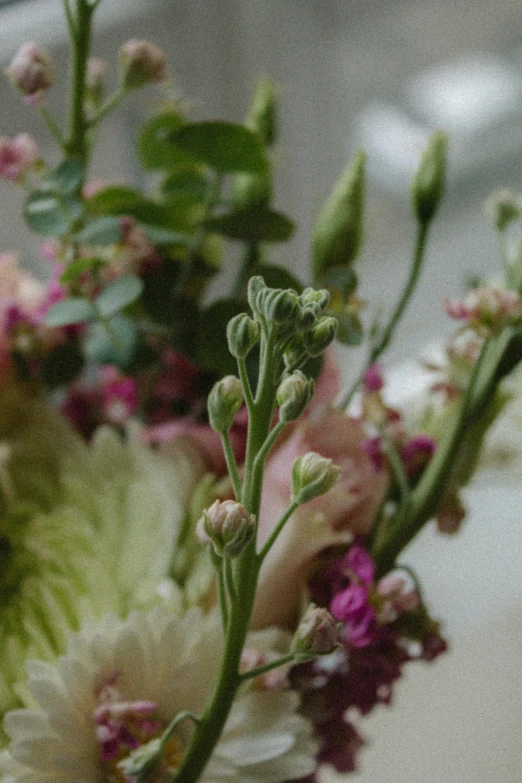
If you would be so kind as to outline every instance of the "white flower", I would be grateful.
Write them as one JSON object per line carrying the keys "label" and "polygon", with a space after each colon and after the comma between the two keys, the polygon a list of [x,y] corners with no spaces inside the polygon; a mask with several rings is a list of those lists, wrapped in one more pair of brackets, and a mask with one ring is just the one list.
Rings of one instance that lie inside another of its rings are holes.
{"label": "white flower", "polygon": [[[201,715],[218,668],[223,644],[217,613],[205,616],[196,608],[180,618],[159,605],[148,614],[135,613],[123,621],[108,617],[97,626],[92,626],[72,636],[66,653],[55,665],[31,661],[27,666],[33,707],[9,712],[5,719],[5,730],[13,740],[0,758],[0,777],[4,783],[113,783],[125,780],[116,762],[129,754],[134,739],[145,743],[156,737],[181,710]],[[217,747],[201,778],[204,783],[276,783],[310,774],[315,769],[314,746],[308,722],[297,713],[298,695],[290,690],[263,690],[252,683],[239,693]],[[180,763],[192,730],[191,721],[181,723],[167,746],[166,759],[172,769]],[[248,643],[260,644],[262,634]]]}
{"label": "white flower", "polygon": [[140,443],[137,431],[130,430],[125,441],[109,428],[98,431],[90,447],[80,442],[60,417],[40,406],[21,432],[0,441],[0,482],[0,498],[5,501],[4,484],[12,496],[0,516],[0,714],[19,704],[23,694],[24,664],[29,656],[51,661],[64,651],[69,632],[78,630],[86,618],[96,620],[109,612],[123,618],[133,609],[147,607],[166,595],[174,601],[180,593],[168,577],[173,554],[191,494],[204,469],[197,456],[183,445],[174,445],[168,455],[157,453]]}

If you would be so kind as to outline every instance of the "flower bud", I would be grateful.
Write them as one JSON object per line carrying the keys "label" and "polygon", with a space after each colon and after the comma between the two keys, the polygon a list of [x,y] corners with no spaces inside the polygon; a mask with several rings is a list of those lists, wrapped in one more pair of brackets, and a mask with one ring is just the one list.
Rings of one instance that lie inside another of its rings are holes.
{"label": "flower bud", "polygon": [[439,205],[444,189],[447,159],[448,139],[446,134],[439,131],[432,135],[422,156],[419,167],[412,182],[412,203],[417,220],[422,224],[427,224],[432,220]]}
{"label": "flower bud", "polygon": [[131,39],[120,47],[118,62],[119,61],[120,78],[124,87],[129,90],[137,89],[151,82],[162,82],[166,77],[166,65],[165,56],[161,50],[153,44],[146,40]]}
{"label": "flower bud", "polygon": [[307,287],[300,295],[300,301],[303,306],[308,306],[312,305],[316,307],[317,316],[328,306],[330,299],[330,294],[328,290],[324,289],[315,289],[311,287]]}
{"label": "flower bud", "polygon": [[295,420],[299,418],[309,404],[313,396],[315,388],[315,384],[313,379],[308,379],[301,370],[296,370],[292,374],[285,377],[282,381],[277,391],[276,397],[279,408],[279,415],[282,422],[287,423]]}
{"label": "flower bud", "polygon": [[258,313],[260,311],[257,308],[257,300],[259,293],[267,288],[262,277],[258,275],[251,277],[248,283],[247,293],[247,297],[249,304],[251,308],[254,313]]}
{"label": "flower bud", "polygon": [[262,296],[258,298],[258,306],[262,305],[262,311],[266,318],[270,322],[274,322],[280,325],[294,321],[299,313],[299,306],[297,294],[293,290],[273,289],[265,289],[266,293],[261,291]]}
{"label": "flower bud", "polygon": [[149,780],[155,778],[155,774],[163,761],[164,750],[160,736],[142,745],[140,745],[127,756],[117,763],[117,765],[123,774],[125,780],[135,783],[145,783]]}
{"label": "flower bud", "polygon": [[86,85],[86,99],[91,106],[95,108],[100,106],[104,96],[107,71],[107,64],[103,59],[97,58],[90,58],[87,63]]}
{"label": "flower bud", "polygon": [[220,501],[216,500],[209,509],[204,510],[202,516],[197,525],[197,530],[200,540],[205,543],[212,543],[215,551],[219,556],[237,557],[249,542],[255,531],[255,517],[249,513],[243,505],[232,500]]}
{"label": "flower bud", "polygon": [[243,402],[243,391],[240,379],[233,375],[226,376],[216,383],[210,392],[207,403],[210,424],[213,429],[221,434],[225,434],[231,427],[235,416]]}
{"label": "flower bud", "polygon": [[54,79],[51,57],[48,53],[33,42],[27,42],[20,49],[7,69],[7,73],[12,83],[32,102],[38,102],[41,93],[52,86]]}
{"label": "flower bud", "polygon": [[329,316],[322,316],[309,331],[304,334],[304,343],[308,354],[312,357],[316,357],[322,354],[335,338],[337,331],[338,324],[337,319]]}
{"label": "flower bud", "polygon": [[324,457],[314,452],[310,452],[305,455],[296,459],[292,467],[291,486],[291,499],[303,504],[329,491],[339,479],[341,470],[338,466],[334,465],[332,460]]}
{"label": "flower bud", "polygon": [[492,194],[486,203],[486,211],[496,229],[500,232],[512,222],[518,220],[522,217],[522,210],[520,202],[515,193],[508,189],[500,189]]}
{"label": "flower bud", "polygon": [[262,78],[257,85],[247,119],[246,124],[249,128],[257,133],[266,147],[272,146],[276,140],[276,90],[272,81],[267,78]]}
{"label": "flower bud", "polygon": [[312,603],[306,611],[292,640],[291,651],[295,656],[296,662],[304,662],[312,659],[319,655],[326,655],[335,651],[339,645],[339,626],[327,609],[317,607]]}
{"label": "flower bud", "polygon": [[319,279],[332,268],[349,266],[353,263],[359,250],[362,238],[364,199],[364,175],[365,153],[361,150],[350,162],[318,216],[314,229],[312,251],[312,271],[314,279]]}
{"label": "flower bud", "polygon": [[227,337],[229,350],[233,357],[237,359],[244,359],[259,339],[260,328],[258,323],[252,319],[245,313],[240,313],[229,321],[227,328]]}

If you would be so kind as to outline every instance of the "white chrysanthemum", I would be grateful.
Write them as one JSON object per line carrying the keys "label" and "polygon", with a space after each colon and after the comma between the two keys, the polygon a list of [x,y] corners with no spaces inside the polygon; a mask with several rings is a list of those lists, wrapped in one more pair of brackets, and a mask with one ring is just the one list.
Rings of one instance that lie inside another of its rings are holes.
{"label": "white chrysanthemum", "polygon": [[[113,783],[125,779],[115,764],[130,751],[121,752],[130,735],[143,732],[141,741],[151,738],[151,730],[157,734],[182,710],[201,715],[217,671],[222,648],[222,637],[216,613],[206,617],[195,608],[182,617],[170,613],[163,607],[156,607],[150,614],[134,613],[124,621],[107,618],[100,624],[73,635],[66,654],[55,665],[39,662],[28,663],[29,687],[35,707],[8,712],[4,727],[13,741],[0,758],[0,777],[4,783]],[[299,697],[291,690],[264,690],[251,684],[238,694],[221,738],[201,779],[205,783],[276,783],[310,774],[315,768],[315,745],[308,722],[296,712]],[[184,721],[166,748],[169,765],[179,764],[189,740],[192,723]],[[114,726],[106,717],[112,710],[116,716],[126,715],[116,740],[116,749],[111,745]],[[248,642],[260,647],[261,632]]]}
{"label": "white chrysanthemum", "polygon": [[[51,661],[63,652],[70,631],[78,629],[85,618],[98,619],[108,612],[124,617],[131,609],[149,606],[158,598],[158,590],[166,584],[174,549],[190,496],[203,471],[198,455],[181,444],[172,447],[168,455],[156,453],[139,442],[138,432],[130,430],[125,440],[109,429],[100,430],[89,447],[81,443],[56,415],[50,412],[35,419],[35,425],[17,443],[21,458],[28,455],[27,470],[38,486],[40,461],[45,465],[45,448],[39,443],[37,422],[41,423],[46,443],[52,438],[52,432],[66,433],[70,442],[68,451],[58,447],[67,441],[57,437],[56,466],[52,480],[42,471],[41,480],[47,479],[48,495],[27,490],[22,460],[16,467],[12,488],[15,496],[0,520],[0,715],[19,702],[12,683],[24,679],[24,663],[29,656]],[[10,457],[8,440],[8,453],[0,470],[9,484]]]}

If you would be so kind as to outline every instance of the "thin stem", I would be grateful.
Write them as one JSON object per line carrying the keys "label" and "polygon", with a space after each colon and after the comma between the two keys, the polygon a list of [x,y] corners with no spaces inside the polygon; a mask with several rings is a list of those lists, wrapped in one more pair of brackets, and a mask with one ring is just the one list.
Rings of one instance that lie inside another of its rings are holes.
{"label": "thin stem", "polygon": [[233,565],[231,559],[226,556],[223,561],[223,565],[225,578],[225,582],[227,593],[229,597],[231,602],[237,601],[238,596],[236,586],[234,580]]}
{"label": "thin stem", "polygon": [[228,433],[224,433],[222,436],[222,443],[228,470],[232,483],[236,500],[241,503],[242,492],[242,488],[236,461],[234,453],[231,445],[230,438]]}
{"label": "thin stem", "polygon": [[73,15],[70,5],[69,0],[63,0],[63,5],[67,22],[71,36],[74,36],[76,33],[76,22]]}
{"label": "thin stem", "polygon": [[51,134],[62,151],[65,151],[65,141],[60,128],[50,113],[47,107],[44,105],[38,107],[39,113],[47,126]]}
{"label": "thin stem", "polygon": [[218,581],[218,594],[223,630],[226,631],[228,624],[229,615],[228,614],[228,604],[224,573],[224,562],[213,549],[211,544],[211,558],[217,573]]}
{"label": "thin stem", "polygon": [[237,362],[239,372],[239,376],[242,383],[243,390],[245,401],[249,413],[249,415],[253,407],[254,400],[252,390],[248,376],[245,359],[238,359]]}
{"label": "thin stem", "polygon": [[281,532],[288,519],[300,505],[298,501],[293,501],[289,506],[280,519],[258,554],[258,558],[260,563],[264,560]]}
{"label": "thin stem", "polygon": [[240,681],[243,682],[261,675],[286,664],[294,661],[295,657],[294,653],[290,653],[276,660],[254,668],[243,673],[239,677]]}
{"label": "thin stem", "polygon": [[382,331],[380,339],[371,347],[367,361],[361,374],[338,404],[339,408],[343,410],[347,408],[360,386],[365,371],[376,361],[391,342],[394,332],[408,304],[415,289],[423,264],[427,241],[429,223],[418,223],[413,262],[408,279],[398,302],[385,329]]}
{"label": "thin stem", "polygon": [[85,115],[85,84],[92,29],[92,17],[95,6],[91,6],[86,0],[77,0],[77,23],[71,35],[73,47],[73,74],[71,86],[69,129],[69,136],[65,145],[67,156],[77,158],[86,166],[89,152],[87,141],[87,121]]}
{"label": "thin stem", "polygon": [[401,458],[392,440],[382,428],[380,434],[385,446],[387,455],[388,455],[394,476],[397,481],[401,498],[401,510],[405,507],[409,500],[411,492],[407,475]]}
{"label": "thin stem", "polygon": [[87,124],[89,128],[92,128],[98,124],[102,118],[106,116],[111,111],[120,103],[127,94],[127,89],[122,85],[104,104],[93,117],[89,120]]}
{"label": "thin stem", "polygon": [[259,470],[269,453],[279,435],[286,425],[286,422],[278,421],[266,439],[265,442],[257,455],[254,464],[254,469]]}

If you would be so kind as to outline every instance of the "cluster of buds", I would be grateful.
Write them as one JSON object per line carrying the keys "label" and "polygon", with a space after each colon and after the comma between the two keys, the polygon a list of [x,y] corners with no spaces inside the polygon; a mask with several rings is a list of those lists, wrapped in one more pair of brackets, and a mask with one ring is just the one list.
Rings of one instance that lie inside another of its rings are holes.
{"label": "cluster of buds", "polygon": [[420,603],[418,594],[407,573],[398,571],[390,573],[375,583],[375,565],[373,560],[363,547],[357,544],[352,546],[340,565],[340,584],[330,603],[330,610],[334,618],[344,624],[342,635],[344,639],[352,647],[365,647],[375,639],[379,626],[394,622],[401,613],[416,610]]}
{"label": "cluster of buds", "polygon": [[506,326],[518,324],[522,321],[522,297],[517,292],[507,289],[491,287],[481,287],[469,291],[463,299],[452,300],[446,299],[444,303],[447,314],[453,318],[466,321],[469,328],[473,330],[480,336],[486,339],[496,335]]}
{"label": "cluster of buds", "polygon": [[54,79],[52,63],[50,56],[46,51],[33,42],[27,42],[20,49],[7,69],[7,73],[11,81],[23,94],[27,103],[34,105],[41,103],[44,93],[52,86]]}
{"label": "cluster of buds", "polygon": [[216,500],[209,508],[205,509],[197,525],[197,534],[202,543],[211,544],[216,554],[221,557],[238,557],[253,537],[256,527],[255,517],[241,504],[231,500],[220,501]]}

